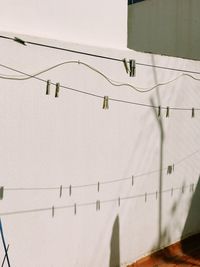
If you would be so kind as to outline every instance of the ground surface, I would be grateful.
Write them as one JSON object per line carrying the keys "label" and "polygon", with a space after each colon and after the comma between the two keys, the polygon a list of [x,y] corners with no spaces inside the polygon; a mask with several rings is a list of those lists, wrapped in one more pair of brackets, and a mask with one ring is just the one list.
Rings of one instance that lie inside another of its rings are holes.
{"label": "ground surface", "polygon": [[160,251],[142,259],[133,264],[128,266],[129,267],[177,267],[175,266],[184,267],[195,267],[200,266],[200,234],[196,235],[188,238],[181,242],[179,242]]}

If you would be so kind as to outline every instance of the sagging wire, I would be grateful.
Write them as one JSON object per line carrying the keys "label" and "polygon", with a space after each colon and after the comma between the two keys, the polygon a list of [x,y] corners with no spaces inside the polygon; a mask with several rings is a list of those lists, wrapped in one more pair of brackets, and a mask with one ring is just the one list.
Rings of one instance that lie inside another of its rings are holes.
{"label": "sagging wire", "polygon": [[[127,59],[123,59],[105,56],[97,54],[89,53],[81,51],[71,49],[55,46],[49,45],[42,43],[28,41],[17,37],[11,37],[3,35],[0,35],[1,40],[2,39],[5,39],[17,42],[18,43],[24,45],[31,44],[29,45],[37,46],[45,48],[57,50],[69,52],[73,53],[80,54],[93,57],[105,59],[119,62],[123,62]],[[189,73],[194,74],[200,74],[200,72],[196,71],[182,69],[163,66],[152,64],[143,63],[139,62],[134,63],[137,65],[142,66],[153,68],[158,68],[160,69],[172,71]],[[130,63],[129,61],[126,62]]]}
{"label": "sagging wire", "polygon": [[3,187],[4,192],[5,191],[41,191],[58,190],[59,194],[59,197],[61,197],[63,193],[63,190],[68,190],[69,192],[69,197],[72,196],[72,189],[80,189],[90,187],[97,187],[97,192],[101,191],[100,190],[100,184],[103,185],[107,185],[121,182],[130,181],[130,185],[133,187],[135,183],[135,179],[136,179],[153,174],[162,172],[166,172],[167,175],[171,175],[175,171],[175,167],[179,165],[183,162],[192,157],[198,153],[200,153],[200,149],[197,150],[191,153],[174,163],[166,166],[161,169],[153,170],[151,171],[138,174],[130,175],[129,177],[123,178],[113,179],[109,180],[99,181],[96,183],[85,184],[79,185],[75,185],[63,186],[63,185],[52,187],[30,187],[22,188],[24,187],[15,188]]}
{"label": "sagging wire", "polygon": [[[40,81],[45,82],[43,83],[47,84],[49,80],[47,80],[37,77],[39,75],[51,69],[56,67],[56,66],[64,64],[63,62],[52,67],[33,75],[28,74],[24,72],[20,71],[8,66],[1,64],[0,65],[0,66],[16,72],[24,75],[28,77],[20,78],[16,78],[18,77],[12,78],[13,77],[0,76],[0,78],[12,80],[27,80],[33,78]],[[150,108],[163,109],[165,110],[169,107],[164,107],[153,105],[135,102],[120,99],[110,98],[108,99],[111,101],[116,102],[133,105],[146,107]],[[81,90],[72,87],[61,85],[60,84],[60,88],[66,89],[72,91],[83,94],[98,98],[103,99],[104,99],[104,96],[99,95]],[[186,110],[190,111],[192,109],[191,108],[171,107],[169,108],[172,110],[182,110],[182,111]],[[124,86],[127,84],[115,84],[115,86]],[[56,86],[56,83],[51,82],[51,86],[52,85]],[[72,61],[78,63],[80,64],[80,61]],[[195,110],[200,110],[200,108],[195,108]],[[131,85],[127,85],[132,87],[134,87]],[[88,65],[84,63],[82,63],[85,65]],[[159,86],[161,85],[156,85]]]}
{"label": "sagging wire", "polygon": [[[68,64],[77,64],[82,65],[86,67],[95,72],[101,76],[108,82],[113,86],[118,87],[127,87],[132,89],[140,93],[146,93],[151,91],[157,88],[158,87],[164,86],[174,82],[182,77],[188,77],[197,81],[200,81],[200,78],[197,78],[191,75],[186,73],[182,73],[182,74],[166,82],[156,84],[148,88],[144,88],[132,85],[133,84],[119,82],[111,79],[102,72],[90,65],[84,62],[76,60],[71,60],[73,61],[67,61],[54,65],[39,72],[35,74],[28,74],[24,72],[15,69],[11,67],[7,66],[3,64],[0,64],[1,67],[17,72],[24,75],[26,77],[20,77],[1,74],[0,77],[1,79],[14,80],[18,81],[23,80],[27,80],[33,78],[35,78],[40,75],[48,72],[61,66]],[[130,73],[135,73],[135,63],[131,63],[130,69]],[[127,67],[127,63],[125,64]],[[129,70],[128,66],[128,70],[129,72]],[[134,61],[129,61],[132,62]],[[135,74],[130,74],[133,75]]]}
{"label": "sagging wire", "polygon": [[141,194],[128,196],[113,198],[115,199],[98,200],[91,202],[79,203],[75,203],[70,205],[58,206],[54,206],[42,208],[29,209],[1,212],[0,215],[1,217],[6,216],[15,215],[26,214],[51,211],[51,217],[54,218],[55,216],[55,210],[73,209],[73,212],[75,216],[77,213],[77,209],[82,207],[95,206],[96,211],[100,211],[101,209],[102,204],[106,204],[114,202],[116,202],[118,207],[120,207],[122,201],[131,200],[136,199],[143,198],[145,202],[147,202],[150,196],[155,196],[156,201],[158,198],[158,194],[170,193],[170,194],[172,198],[175,191],[180,191],[185,194],[185,189],[189,187],[189,192],[192,193],[194,192],[194,189],[197,184],[193,183],[192,184],[179,187],[166,189],[162,191],[160,191],[146,192]]}

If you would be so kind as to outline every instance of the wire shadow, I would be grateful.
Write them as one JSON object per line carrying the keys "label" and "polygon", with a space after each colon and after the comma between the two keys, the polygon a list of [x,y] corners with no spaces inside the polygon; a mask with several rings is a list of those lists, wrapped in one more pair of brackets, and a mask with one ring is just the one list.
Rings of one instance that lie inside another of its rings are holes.
{"label": "wire shadow", "polygon": [[119,217],[118,214],[115,220],[113,225],[111,238],[110,245],[110,256],[109,267],[120,267],[120,245],[119,228]]}

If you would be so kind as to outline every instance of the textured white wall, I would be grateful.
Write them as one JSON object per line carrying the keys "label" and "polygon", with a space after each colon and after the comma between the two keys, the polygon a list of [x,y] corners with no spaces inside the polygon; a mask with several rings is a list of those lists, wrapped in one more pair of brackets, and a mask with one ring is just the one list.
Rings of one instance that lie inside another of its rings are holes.
{"label": "textured white wall", "polygon": [[[102,110],[102,99],[97,98],[62,89],[59,98],[54,98],[54,89],[52,85],[50,97],[45,95],[45,84],[38,80],[14,81],[0,79],[0,157],[1,161],[0,176],[0,184],[6,187],[4,199],[0,201],[0,212],[6,240],[10,244],[9,255],[11,264],[16,267],[33,267],[96,266],[100,267],[115,266],[113,257],[124,266],[152,250],[180,239],[183,233],[192,194],[187,186],[184,192],[176,189],[172,198],[170,191],[163,193],[161,205],[155,195],[148,195],[146,203],[144,196],[122,201],[119,208],[117,201],[103,203],[103,201],[149,193],[159,190],[160,178],[162,182],[162,191],[198,182],[200,153],[190,154],[199,149],[200,112],[196,110],[196,117],[191,120],[191,111],[170,111],[170,117],[166,118],[162,111],[162,121],[164,136],[161,159],[161,132],[158,120],[153,109],[110,101],[110,110]],[[141,94],[126,86],[114,87],[98,74],[80,64],[69,64],[40,75],[41,78],[46,79],[102,96],[107,95],[114,98],[135,102],[168,106],[199,107],[199,82],[183,76],[175,82],[148,93]],[[122,63],[33,46],[22,46],[12,41],[0,39],[0,64],[4,64],[28,73],[33,74],[55,64],[70,60],[80,60],[96,68],[114,80],[130,83],[139,87],[151,87],[156,83],[168,81],[178,76],[179,72],[151,68],[137,65],[136,77],[130,78],[126,73]],[[22,36],[22,38],[85,51],[120,58],[134,58],[139,63],[155,64],[176,68],[200,70],[199,62],[145,54],[125,50],[115,50],[56,42]],[[93,203],[89,206],[78,206],[76,216],[72,208],[55,210],[55,217],[51,218],[51,211],[45,211],[4,216],[3,213],[26,210],[86,203]],[[98,192],[96,183],[145,174],[135,179],[134,187],[131,186],[131,179],[115,183],[100,184],[100,192]],[[59,185],[70,186],[94,184],[92,187],[72,188],[72,196],[65,188],[61,199],[59,196]],[[57,190],[9,191],[8,188],[41,188],[58,187]],[[167,175],[166,166],[175,163],[175,173]],[[0,66],[0,74],[19,75]],[[199,225],[195,225],[185,234],[189,234],[199,231]],[[96,212],[95,201],[101,199],[101,210]],[[0,239],[0,263],[3,256],[3,249]],[[159,171],[160,167],[164,168],[161,176]],[[116,254],[121,257],[112,256]],[[159,235],[161,240],[159,245]]]}
{"label": "textured white wall", "polygon": [[66,0],[53,1],[45,0],[41,1],[35,0],[31,0],[27,1],[23,0],[15,1],[9,0],[0,5],[0,30],[26,34],[44,37],[49,37],[53,39],[63,40],[78,43],[82,43],[97,44],[101,46],[122,47],[126,47],[127,43],[127,2],[126,0],[108,1],[106,0],[102,1],[86,0],[82,1]]}

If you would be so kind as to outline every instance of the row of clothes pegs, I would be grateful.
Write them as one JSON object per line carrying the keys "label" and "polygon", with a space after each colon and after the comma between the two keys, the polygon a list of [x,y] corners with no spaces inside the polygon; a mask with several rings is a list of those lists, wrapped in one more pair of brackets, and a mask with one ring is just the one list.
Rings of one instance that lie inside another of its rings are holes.
{"label": "row of clothes pegs", "polygon": [[[166,117],[169,117],[170,113],[170,107],[168,106],[165,108],[164,108],[160,106],[157,107],[158,111],[157,114],[159,118],[161,115],[161,111],[162,109],[166,109]],[[102,107],[104,110],[108,110],[109,108],[109,98],[108,96],[104,96],[103,99],[103,103]],[[60,87],[60,83],[56,83],[55,86],[55,96],[56,98],[59,97]],[[50,91],[51,81],[49,80],[47,80],[46,89],[46,95],[50,95]],[[195,116],[195,110],[193,107],[191,110],[192,112],[191,117],[194,118]]]}
{"label": "row of clothes pegs", "polygon": [[[161,192],[157,191],[149,193],[146,192],[143,194],[133,196],[123,197],[119,197],[115,199],[105,200],[104,201],[96,200],[96,202],[84,203],[79,204],[75,203],[74,204],[69,206],[63,207],[61,208],[73,208],[74,212],[74,216],[75,214],[76,216],[78,207],[90,206],[94,206],[95,204],[96,211],[100,211],[101,209],[102,204],[108,203],[111,202],[116,202],[119,208],[121,206],[121,202],[127,200],[141,198],[143,198],[145,203],[148,202],[148,197],[154,195],[157,201],[158,199],[158,197],[165,193],[169,192],[172,198],[174,194],[174,191],[181,190],[181,191],[184,195],[186,187],[189,187],[189,192],[194,192],[194,190],[195,184],[193,183],[188,186],[184,185],[181,187],[177,188],[173,188],[165,190]],[[57,209],[60,209],[60,207],[58,207],[52,206],[51,210],[52,214],[52,217],[54,217],[56,208]]]}

